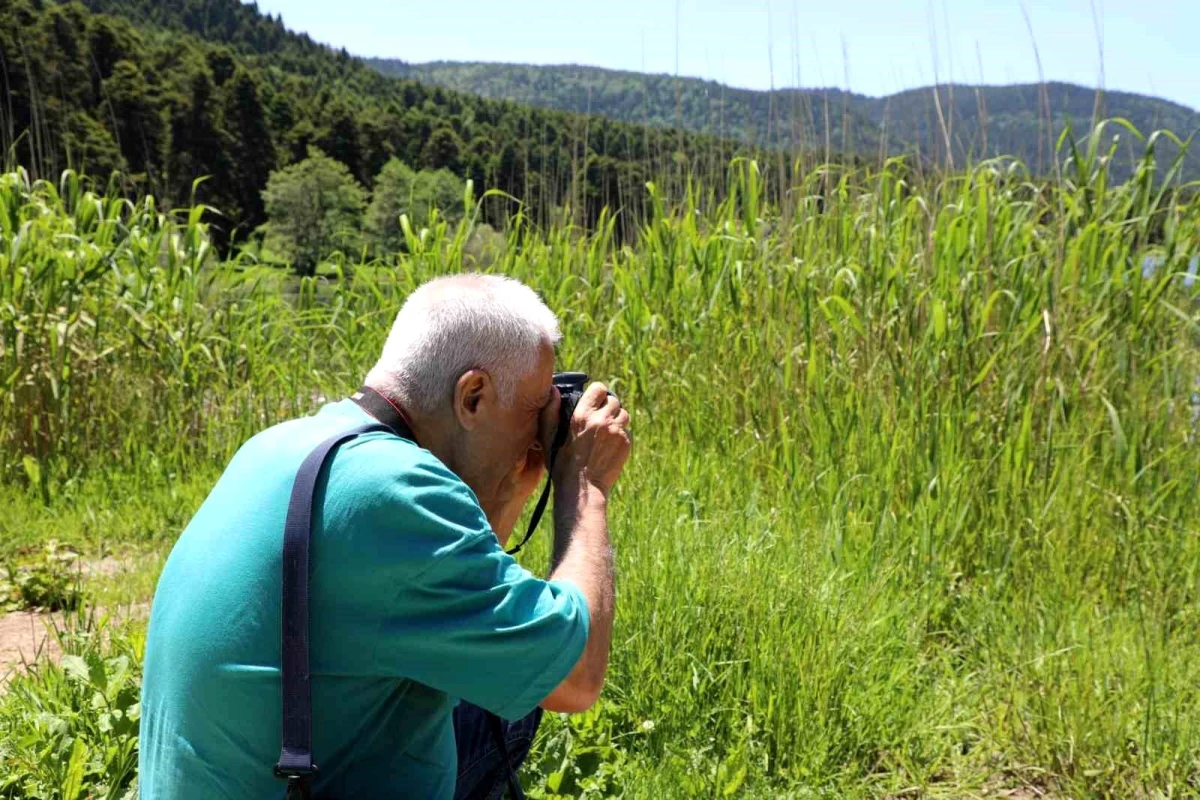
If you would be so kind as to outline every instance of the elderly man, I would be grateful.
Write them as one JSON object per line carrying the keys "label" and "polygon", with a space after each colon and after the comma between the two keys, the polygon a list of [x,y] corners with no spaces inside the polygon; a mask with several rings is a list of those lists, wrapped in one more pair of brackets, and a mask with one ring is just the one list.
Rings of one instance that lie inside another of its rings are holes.
{"label": "elderly man", "polygon": [[[146,644],[140,742],[140,798],[282,798],[286,792],[333,798],[484,798],[521,790],[511,774],[531,744],[543,711],[580,712],[596,702],[606,675],[614,602],[606,502],[630,452],[629,415],[602,385],[592,384],[579,400],[554,467],[554,545],[548,581],[523,570],[503,549],[524,506],[543,476],[562,401],[552,382],[558,320],[528,287],[505,278],[463,274],[426,283],[409,296],[395,320],[383,352],[357,395],[259,433],[242,447],[177,542],[165,564],[154,599]],[[308,621],[311,679],[297,684],[311,703],[311,751],[317,770],[287,790],[272,769],[297,754],[279,745],[290,729],[305,738],[309,725],[283,722],[281,637],[285,525],[308,504]],[[301,467],[324,441],[387,417],[393,422],[332,445],[321,467]],[[315,484],[301,503],[292,496],[307,470]]]}

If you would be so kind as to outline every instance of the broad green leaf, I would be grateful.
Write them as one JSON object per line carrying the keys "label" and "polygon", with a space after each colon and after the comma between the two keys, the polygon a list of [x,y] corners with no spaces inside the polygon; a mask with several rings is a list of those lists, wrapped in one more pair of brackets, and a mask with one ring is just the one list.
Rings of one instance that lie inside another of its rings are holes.
{"label": "broad green leaf", "polygon": [[820,305],[822,310],[831,322],[835,322],[835,316],[827,309],[830,304],[835,305],[841,313],[841,317],[848,321],[853,328],[861,336],[866,334],[861,321],[851,305],[845,298],[838,295],[830,295],[821,301]]}
{"label": "broad green leaf", "polygon": [[86,684],[90,682],[90,670],[85,660],[81,657],[77,655],[67,655],[62,658],[61,667],[68,677],[81,683]]}
{"label": "broad green leaf", "polygon": [[41,469],[37,461],[32,456],[25,456],[22,460],[22,464],[26,475],[31,485],[36,486],[41,486]]}
{"label": "broad green leaf", "polygon": [[975,388],[983,382],[991,372],[997,361],[1001,353],[998,349],[977,373],[971,383],[971,388]]}
{"label": "broad green leaf", "polygon": [[65,800],[76,800],[82,790],[85,766],[87,754],[85,743],[81,737],[76,737],[73,743],[63,784],[62,795]]}
{"label": "broad green leaf", "polygon": [[1125,433],[1118,413],[1116,409],[1106,397],[1102,397],[1101,399],[1107,410],[1113,435],[1118,459],[1123,459],[1126,453],[1127,443]]}
{"label": "broad green leaf", "polygon": [[744,763],[725,785],[722,790],[723,796],[728,797],[734,794],[742,785],[746,776],[747,768]]}

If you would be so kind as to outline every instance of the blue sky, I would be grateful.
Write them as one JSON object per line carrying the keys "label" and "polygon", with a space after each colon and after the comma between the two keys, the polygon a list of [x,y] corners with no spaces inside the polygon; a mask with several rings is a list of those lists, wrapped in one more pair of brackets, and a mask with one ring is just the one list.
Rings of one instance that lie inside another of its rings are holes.
{"label": "blue sky", "polygon": [[769,0],[606,0],[600,3],[499,0],[259,0],[259,9],[282,14],[286,25],[358,55],[393,57],[415,62],[445,59],[553,64],[574,63],[712,78],[731,85],[755,88],[774,86],[841,86],[873,96],[945,80],[992,83],[1029,82],[1038,80],[1034,49],[1021,7],[1026,8],[1046,78],[1097,86],[1101,80],[1100,42],[1103,46],[1103,83],[1107,88],[1153,94],[1200,109],[1200,0],[824,0],[820,2]]}

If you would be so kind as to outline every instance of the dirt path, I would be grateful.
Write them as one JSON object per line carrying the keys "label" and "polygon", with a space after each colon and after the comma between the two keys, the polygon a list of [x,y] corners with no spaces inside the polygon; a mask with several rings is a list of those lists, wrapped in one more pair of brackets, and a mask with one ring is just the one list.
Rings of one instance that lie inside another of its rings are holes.
{"label": "dirt path", "polygon": [[[63,625],[63,615],[59,613],[44,613],[28,611],[0,614],[0,694],[4,693],[9,680],[35,662],[58,661],[62,653],[52,629]],[[121,621],[148,616],[150,603],[146,602],[128,606],[122,606],[113,614],[114,618]],[[106,612],[102,609],[95,609],[96,616],[100,617]]]}
{"label": "dirt path", "polygon": [[57,642],[47,624],[61,625],[61,614],[46,614],[24,611],[0,615],[0,692],[3,692],[10,677],[36,659],[47,659],[56,660],[62,655]]}

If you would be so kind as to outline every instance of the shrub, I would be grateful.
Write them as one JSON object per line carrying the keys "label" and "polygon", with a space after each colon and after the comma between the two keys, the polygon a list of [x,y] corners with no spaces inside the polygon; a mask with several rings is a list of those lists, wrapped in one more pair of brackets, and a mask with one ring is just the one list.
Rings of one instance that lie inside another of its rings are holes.
{"label": "shrub", "polygon": [[61,663],[41,662],[31,672],[15,676],[0,702],[0,798],[101,798],[119,800],[136,797],[137,741],[140,713],[139,701],[144,635],[138,626],[115,627],[106,619],[78,611],[53,631],[64,653]]}
{"label": "shrub", "polygon": [[263,227],[266,247],[287,257],[299,275],[313,276],[320,260],[336,250],[349,251],[356,250],[360,242],[359,225],[364,206],[364,192],[345,165],[327,156],[315,147],[310,147],[305,160],[272,173],[263,196],[268,221]]}
{"label": "shrub", "polygon": [[77,561],[78,553],[53,541],[45,543],[40,557],[33,561],[16,565],[4,565],[5,577],[0,578],[0,610],[5,611],[27,610],[54,611],[77,608],[80,594],[77,576],[73,574],[72,567]]}
{"label": "shrub", "polygon": [[415,171],[398,159],[393,158],[387,162],[376,177],[371,202],[366,214],[365,226],[372,245],[382,253],[403,251],[406,240],[399,221],[400,215],[406,215],[414,226],[419,227],[427,223],[435,208],[443,220],[458,221],[462,216],[465,185],[461,179],[446,169]]}

